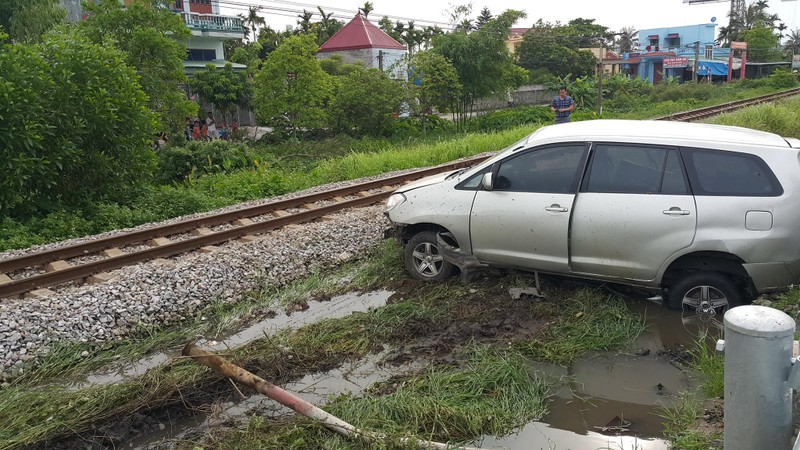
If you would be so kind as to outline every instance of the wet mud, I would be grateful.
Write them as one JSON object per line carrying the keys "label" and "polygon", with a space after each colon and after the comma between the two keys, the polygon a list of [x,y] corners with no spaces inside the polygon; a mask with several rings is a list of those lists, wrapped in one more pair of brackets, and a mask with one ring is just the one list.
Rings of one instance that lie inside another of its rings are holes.
{"label": "wet mud", "polygon": [[[694,314],[671,311],[641,295],[626,294],[631,309],[646,319],[649,328],[631,347],[620,352],[591,355],[567,367],[531,362],[531,370],[551,379],[559,387],[549,402],[549,413],[542,421],[529,424],[514,434],[503,437],[486,436],[472,444],[484,448],[529,449],[534,448],[616,448],[657,449],[668,448],[662,437],[662,418],[657,415],[659,407],[671,405],[678,393],[696,388],[697,382],[686,371],[687,348],[691,348],[703,333],[717,329],[717,318],[699,320]],[[380,380],[384,382],[416,371],[433,360],[439,363],[458,363],[463,356],[462,348],[470,342],[497,343],[531,339],[546,323],[544,318],[525,315],[526,308],[515,308],[519,301],[538,301],[528,298],[513,300],[506,294],[495,298],[467,298],[456,315],[459,319],[439,328],[426,323],[405,323],[407,338],[360,361],[346,362],[331,370],[289,370],[279,379],[270,380],[318,405],[323,405],[329,396],[345,393],[359,394]],[[289,411],[264,396],[249,394],[245,400],[235,394],[227,382],[218,380],[214,384],[154,410],[125,415],[107,424],[101,424],[82,436],[39,448],[118,448],[151,449],[171,448],[178,441],[198,441],[205,431],[220,426],[235,426],[256,412],[269,417],[285,416]],[[213,336],[200,343],[204,348],[219,350],[238,346],[288,327],[298,327],[326,318],[339,317],[404,300],[405,293],[388,291],[354,294],[309,302],[306,310],[288,314],[278,313],[230,336]],[[177,355],[176,351],[150,355],[147,359],[80,381],[81,386],[111,383],[134,376]]]}

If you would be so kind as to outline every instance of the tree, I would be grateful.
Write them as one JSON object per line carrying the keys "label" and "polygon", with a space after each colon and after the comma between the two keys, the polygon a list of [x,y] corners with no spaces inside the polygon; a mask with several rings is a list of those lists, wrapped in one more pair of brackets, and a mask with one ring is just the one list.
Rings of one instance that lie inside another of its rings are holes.
{"label": "tree", "polygon": [[476,23],[475,28],[480,29],[493,18],[493,16],[490,11],[488,7],[484,7],[481,11],[477,19],[476,18]]}
{"label": "tree", "polygon": [[584,38],[577,35],[575,29],[547,24],[533,28],[523,36],[523,40],[517,50],[517,64],[533,73],[550,75],[559,78],[569,76],[575,78],[594,73],[596,59],[591,52],[579,50],[580,44],[585,43]]}
{"label": "tree", "polygon": [[504,95],[510,89],[519,86],[527,77],[527,73],[515,64],[505,45],[505,38],[509,33],[512,24],[525,15],[522,11],[508,10],[486,23],[480,32],[455,32],[434,38],[433,51],[443,56],[453,64],[463,88],[456,113],[460,125],[473,108],[476,99],[490,95]]}
{"label": "tree", "polygon": [[368,18],[369,13],[374,10],[374,5],[371,1],[366,1],[363,6],[359,8],[359,11],[363,14],[365,18]]}
{"label": "tree", "polygon": [[246,106],[250,95],[250,87],[245,73],[235,71],[229,62],[223,69],[218,69],[213,65],[207,65],[205,69],[195,74],[192,80],[192,90],[200,95],[203,101],[212,104],[222,113],[226,120],[228,115],[232,113],[236,106]]}
{"label": "tree", "polygon": [[[746,6],[743,4],[741,9],[731,11],[729,14],[729,25],[725,27],[721,27],[716,41],[727,48],[731,42],[743,40],[743,35],[745,31],[752,29],[756,25],[761,24],[770,29],[779,28],[774,24],[779,21],[778,15],[767,13],[768,3],[764,0],[759,0]],[[781,23],[780,27],[786,28]]]}
{"label": "tree", "polygon": [[256,40],[257,31],[259,26],[265,26],[266,24],[265,19],[257,13],[263,8],[260,6],[250,6],[248,10],[248,14],[246,17],[239,15],[243,20],[245,24],[253,34],[253,38],[252,42],[255,42]]}
{"label": "tree", "polygon": [[461,95],[462,87],[455,68],[445,57],[430,50],[415,53],[410,62],[412,74],[412,91],[417,101],[423,122],[423,132],[425,132],[427,111],[435,106],[440,112],[454,111]]}
{"label": "tree", "polygon": [[632,26],[622,27],[615,42],[616,48],[620,54],[630,52],[638,48],[638,31]]}
{"label": "tree", "polygon": [[362,68],[352,71],[347,75],[342,77],[337,84],[336,93],[332,103],[333,116],[339,128],[362,134],[380,135],[386,132],[388,124],[394,120],[392,114],[397,113],[405,99],[405,90],[402,84],[388,78],[385,74],[374,68],[367,69]]}
{"label": "tree", "polygon": [[333,13],[325,13],[321,7],[317,7],[321,17],[320,22],[312,24],[311,29],[317,36],[317,42],[320,46],[325,42],[343,27],[343,22],[332,18]]}
{"label": "tree", "polygon": [[800,55],[800,29],[793,29],[790,33],[784,47],[785,51],[789,56],[796,55]]}
{"label": "tree", "polygon": [[572,20],[565,26],[556,28],[557,33],[565,36],[573,42],[568,46],[575,49],[594,48],[602,46],[607,47],[613,42],[613,35],[607,27],[595,23],[595,19],[588,19],[578,18]]}
{"label": "tree", "polygon": [[255,96],[253,100],[257,116],[261,122],[275,123],[282,118],[294,135],[299,127],[316,127],[323,126],[327,120],[326,108],[332,95],[332,84],[329,75],[322,70],[315,54],[318,48],[312,35],[295,35],[285,40],[275,51],[271,53],[255,78],[254,85]]}
{"label": "tree", "polygon": [[155,155],[149,146],[157,124],[155,116],[148,108],[147,99],[138,82],[136,71],[125,64],[125,55],[113,47],[94,44],[78,33],[65,31],[46,35],[40,45],[0,45],[0,96],[8,101],[0,102],[0,140],[5,143],[0,149],[0,215],[21,216],[54,209],[62,205],[78,206],[87,201],[125,200],[133,189],[148,178],[155,168]]}
{"label": "tree", "polygon": [[148,96],[151,109],[158,114],[161,121],[161,129],[165,131],[180,132],[185,124],[185,117],[197,115],[197,105],[188,99],[185,93],[179,86],[188,82],[184,72],[183,61],[186,55],[185,43],[191,35],[180,17],[164,7],[146,7],[138,1],[125,8],[116,0],[101,0],[84,4],[88,14],[86,19],[79,23],[79,27],[89,39],[98,44],[115,46],[124,52],[126,64],[134,68],[138,71],[142,88]]}
{"label": "tree", "polygon": [[299,27],[299,32],[304,34],[308,34],[310,30],[311,24],[311,20],[313,17],[313,12],[308,11],[303,8],[303,13],[297,16],[299,20],[298,19],[297,23]]}
{"label": "tree", "polygon": [[7,4],[0,7],[0,24],[7,30],[12,41],[27,43],[41,42],[44,34],[58,24],[64,23],[66,16],[66,10],[60,6],[58,0],[28,0],[24,1],[16,0],[6,0]]}
{"label": "tree", "polygon": [[756,24],[751,28],[742,32],[741,39],[748,43],[747,57],[750,61],[759,62],[780,61],[784,58],[781,53],[777,48],[779,37],[772,29],[762,24]]}

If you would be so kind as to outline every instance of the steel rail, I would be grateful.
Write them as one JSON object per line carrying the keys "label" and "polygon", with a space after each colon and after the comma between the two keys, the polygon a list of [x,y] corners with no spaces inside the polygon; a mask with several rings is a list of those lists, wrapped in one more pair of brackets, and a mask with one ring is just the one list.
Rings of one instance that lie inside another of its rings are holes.
{"label": "steel rail", "polygon": [[319,207],[276,218],[217,232],[187,240],[173,242],[168,244],[97,261],[74,266],[60,270],[8,282],[0,286],[0,297],[7,297],[24,293],[40,288],[85,278],[94,274],[161,257],[166,257],[188,252],[198,248],[223,243],[247,235],[273,230],[294,223],[310,221],[339,210],[370,205],[385,199],[390,195],[391,190],[346,201]]}
{"label": "steel rail", "polygon": [[746,99],[739,100],[723,104],[706,107],[660,117],[655,119],[656,120],[688,121],[697,120],[754,105],[800,94],[800,88],[795,88],[782,92],[769,94],[762,96]]}
{"label": "steel rail", "polygon": [[30,267],[43,265],[55,261],[96,253],[108,249],[143,242],[149,239],[168,236],[191,231],[200,227],[208,227],[228,223],[238,219],[260,216],[284,209],[299,208],[304,205],[332,198],[345,196],[389,185],[397,184],[414,179],[474,164],[487,158],[483,156],[444,165],[419,170],[386,178],[279,201],[270,202],[255,206],[217,214],[211,214],[171,224],[160,226],[75,244],[51,250],[33,253],[16,257],[0,260],[0,274]]}

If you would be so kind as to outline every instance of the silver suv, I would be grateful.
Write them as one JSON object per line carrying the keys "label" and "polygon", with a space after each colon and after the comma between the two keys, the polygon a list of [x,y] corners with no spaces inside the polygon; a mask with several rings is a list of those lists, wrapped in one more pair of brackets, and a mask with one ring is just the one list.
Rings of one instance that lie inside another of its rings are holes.
{"label": "silver suv", "polygon": [[594,120],[544,127],[477,166],[420,180],[398,189],[388,200],[385,211],[396,237],[404,246],[405,267],[415,279],[440,282],[460,269],[464,273],[483,267],[512,268],[586,278],[661,290],[670,306],[712,309],[735,306],[762,294],[800,281],[800,140],[744,128],[659,121]]}

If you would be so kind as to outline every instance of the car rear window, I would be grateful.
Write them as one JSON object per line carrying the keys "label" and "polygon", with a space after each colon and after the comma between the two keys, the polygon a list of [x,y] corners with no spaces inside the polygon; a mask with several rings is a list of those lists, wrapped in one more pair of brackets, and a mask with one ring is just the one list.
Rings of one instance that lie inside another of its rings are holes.
{"label": "car rear window", "polygon": [[683,149],[684,159],[687,165],[691,186],[695,195],[725,196],[777,196],[782,195],[783,189],[776,177],[767,164],[760,157],[750,154],[715,150],[693,149]]}

